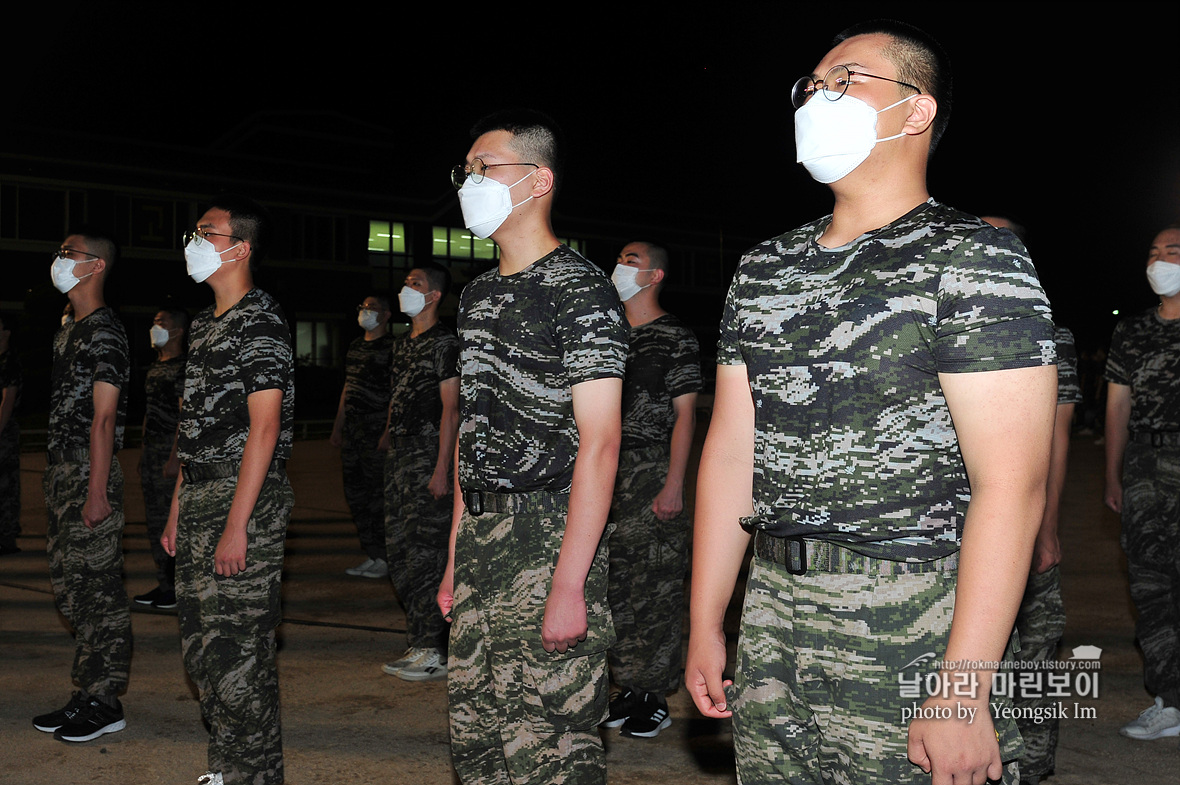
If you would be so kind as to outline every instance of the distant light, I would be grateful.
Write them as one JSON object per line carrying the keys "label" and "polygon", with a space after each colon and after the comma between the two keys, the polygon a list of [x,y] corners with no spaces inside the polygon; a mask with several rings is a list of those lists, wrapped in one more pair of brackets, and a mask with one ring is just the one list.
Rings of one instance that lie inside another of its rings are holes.
{"label": "distant light", "polygon": [[1114,309],[1111,314],[1116,316],[1119,315],[1119,311],[1118,309]]}

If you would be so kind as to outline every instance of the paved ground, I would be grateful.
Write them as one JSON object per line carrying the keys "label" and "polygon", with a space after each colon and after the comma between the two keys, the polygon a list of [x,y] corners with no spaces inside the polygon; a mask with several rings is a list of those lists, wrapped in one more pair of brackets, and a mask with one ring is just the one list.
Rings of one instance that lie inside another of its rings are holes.
{"label": "paved ground", "polygon": [[[338,454],[323,441],[298,442],[290,468],[297,501],[287,555],[279,663],[288,782],[297,785],[356,783],[448,785],[454,780],[449,764],[444,683],[409,684],[380,673],[380,664],[404,650],[404,619],[387,582],[345,577],[343,570],[362,560],[340,487]],[[53,605],[44,552],[45,516],[40,487],[44,458],[28,453],[23,461],[23,553],[0,560],[0,784],[43,785],[193,783],[205,769],[205,735],[194,694],[182,670],[174,615],[139,611],[133,615],[135,647],[130,688],[124,698],[128,729],[82,745],[67,745],[31,728],[31,716],[60,706],[68,696],[72,641]],[[1137,743],[1119,737],[1117,729],[1151,702],[1141,685],[1141,659],[1133,643],[1133,624],[1116,518],[1100,506],[1101,449],[1084,437],[1075,440],[1063,518],[1065,534],[1064,578],[1069,620],[1061,657],[1077,646],[1092,645],[1103,649],[1099,698],[1078,702],[1095,716],[1063,721],[1055,783],[1062,785],[1130,785],[1177,782],[1180,754],[1177,738]],[[606,733],[610,785],[672,781],[681,785],[734,782],[729,724],[701,719],[682,690],[670,701],[674,725],[654,740],[633,740]],[[135,473],[136,450],[119,455],[128,477],[125,585],[132,595],[155,585]]]}

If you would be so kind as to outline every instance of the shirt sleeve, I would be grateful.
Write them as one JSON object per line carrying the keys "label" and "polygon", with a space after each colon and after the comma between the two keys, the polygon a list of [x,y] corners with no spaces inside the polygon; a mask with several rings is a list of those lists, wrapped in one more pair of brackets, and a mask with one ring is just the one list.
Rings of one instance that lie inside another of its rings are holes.
{"label": "shirt sleeve", "polygon": [[293,358],[288,327],[277,314],[259,311],[256,317],[245,324],[245,336],[241,346],[241,377],[246,397],[258,391],[273,389],[287,390],[292,371]]}
{"label": "shirt sleeve", "polygon": [[556,302],[555,330],[570,385],[601,378],[624,378],[628,343],[628,332],[621,305],[613,286],[604,275],[589,271],[562,287],[562,293]]}
{"label": "shirt sleeve", "polygon": [[1058,405],[1071,404],[1078,404],[1082,402],[1082,396],[1079,382],[1077,354],[1074,337],[1071,331],[1063,327],[1058,327],[1055,331],[1055,339],[1057,359],[1058,391]]}
{"label": "shirt sleeve", "polygon": [[125,335],[115,325],[103,324],[94,331],[91,342],[88,349],[94,359],[94,383],[103,382],[120,389],[124,388],[129,380],[130,370],[129,352]]}

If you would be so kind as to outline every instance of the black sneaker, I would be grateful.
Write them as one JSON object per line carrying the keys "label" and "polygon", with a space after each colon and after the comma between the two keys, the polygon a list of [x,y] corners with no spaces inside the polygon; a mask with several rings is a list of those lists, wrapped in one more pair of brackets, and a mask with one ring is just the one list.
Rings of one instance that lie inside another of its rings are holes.
{"label": "black sneaker", "polygon": [[138,595],[133,598],[136,603],[145,605],[152,606],[158,601],[163,593],[162,587],[158,586],[145,594]]}
{"label": "black sneaker", "polygon": [[651,693],[644,693],[639,704],[633,708],[631,715],[622,725],[621,734],[625,736],[644,738],[654,738],[664,729],[671,725],[671,719],[669,714],[666,700],[662,696]]}
{"label": "black sneaker", "polygon": [[91,740],[105,734],[123,730],[126,726],[123,710],[120,702],[116,699],[116,706],[113,708],[93,697],[53,734],[55,739],[72,742],[82,742]]}
{"label": "black sneaker", "polygon": [[624,724],[633,710],[640,702],[640,696],[630,689],[623,691],[617,691],[611,694],[607,720],[602,723],[600,727],[614,728]]}
{"label": "black sneaker", "polygon": [[70,700],[64,708],[56,711],[34,717],[33,722],[34,727],[41,731],[51,733],[55,732],[73,717],[87,702],[81,691],[76,691],[72,695]]}
{"label": "black sneaker", "polygon": [[177,602],[175,590],[161,590],[157,598],[152,604],[154,608],[167,610],[177,608]]}

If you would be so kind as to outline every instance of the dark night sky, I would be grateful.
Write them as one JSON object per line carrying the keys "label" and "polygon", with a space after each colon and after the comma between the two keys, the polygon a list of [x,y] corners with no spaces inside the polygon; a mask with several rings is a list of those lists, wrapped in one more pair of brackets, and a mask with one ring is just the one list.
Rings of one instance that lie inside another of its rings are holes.
{"label": "dark night sky", "polygon": [[936,198],[970,212],[1010,214],[1030,228],[1028,244],[1060,318],[1084,339],[1099,340],[1110,330],[1110,309],[1145,306],[1153,301],[1141,271],[1154,231],[1180,217],[1180,103],[1175,52],[1180,13],[1177,3],[1010,3],[678,4],[657,12],[607,4],[448,4],[442,11],[354,10],[353,4],[279,5],[270,13],[239,3],[233,13],[215,13],[216,6],[129,2],[55,2],[28,11],[6,30],[7,120],[23,124],[72,123],[102,133],[194,146],[227,133],[256,111],[305,109],[340,113],[388,130],[392,156],[375,187],[442,198],[448,188],[444,172],[467,151],[467,129],[478,116],[506,105],[530,105],[552,113],[567,131],[570,165],[558,210],[596,215],[604,224],[656,212],[658,222],[755,239],[774,235],[830,210],[830,196],[795,163],[789,86],[821,58],[832,35],[851,22],[887,15],[920,25],[940,39],[956,66],[955,105],[950,129],[931,165],[931,192]]}

